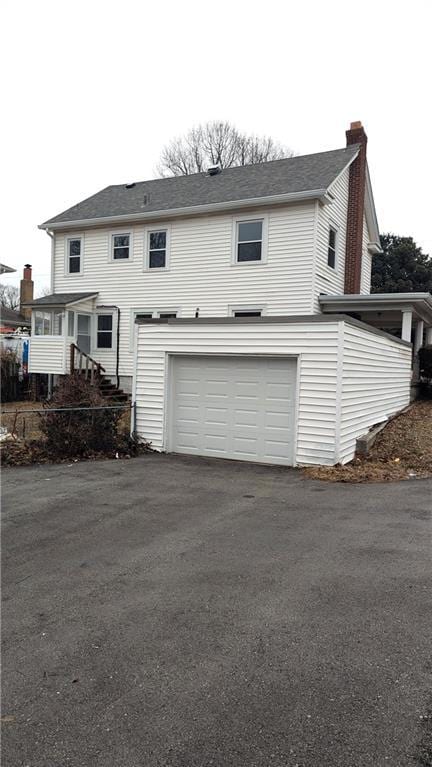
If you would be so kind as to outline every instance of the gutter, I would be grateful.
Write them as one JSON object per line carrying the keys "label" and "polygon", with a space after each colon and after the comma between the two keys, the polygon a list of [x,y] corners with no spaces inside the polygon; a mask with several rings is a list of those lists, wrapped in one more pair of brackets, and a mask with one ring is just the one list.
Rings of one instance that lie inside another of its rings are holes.
{"label": "gutter", "polygon": [[298,192],[276,195],[215,203],[162,210],[150,211],[112,216],[56,222],[48,221],[39,225],[38,229],[49,230],[60,230],[80,228],[89,226],[106,225],[114,225],[126,222],[143,221],[155,219],[170,218],[178,216],[186,216],[210,213],[254,206],[266,206],[276,204],[298,202],[317,199],[325,205],[333,202],[334,197],[325,189],[318,189],[305,192]]}

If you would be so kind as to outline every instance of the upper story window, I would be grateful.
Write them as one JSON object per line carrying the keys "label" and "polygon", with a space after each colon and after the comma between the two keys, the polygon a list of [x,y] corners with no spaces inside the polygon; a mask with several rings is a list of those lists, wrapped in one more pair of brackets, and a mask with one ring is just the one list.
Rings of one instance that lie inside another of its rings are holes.
{"label": "upper story window", "polygon": [[130,233],[123,233],[119,234],[112,234],[111,239],[111,254],[112,260],[120,260],[129,259],[130,255],[131,237]]}
{"label": "upper story window", "polygon": [[168,266],[168,256],[169,234],[168,229],[159,229],[161,230],[148,231],[146,264],[148,269],[166,269]]}
{"label": "upper story window", "polygon": [[78,274],[82,272],[82,245],[83,241],[81,237],[71,238],[73,237],[67,239],[67,264],[66,269],[68,274]]}
{"label": "upper story window", "polygon": [[337,236],[337,229],[333,226],[329,227],[328,249],[327,262],[329,267],[335,269],[336,265],[336,258]]}
{"label": "upper story window", "polygon": [[263,260],[263,241],[264,219],[258,219],[256,220],[240,220],[236,222],[235,259],[235,263],[254,262],[259,262]]}
{"label": "upper story window", "polygon": [[233,314],[234,314],[234,317],[261,317],[263,311],[259,310],[254,310],[250,309],[252,310],[235,310]]}
{"label": "upper story window", "polygon": [[112,349],[113,320],[113,317],[112,314],[97,314],[97,349]]}

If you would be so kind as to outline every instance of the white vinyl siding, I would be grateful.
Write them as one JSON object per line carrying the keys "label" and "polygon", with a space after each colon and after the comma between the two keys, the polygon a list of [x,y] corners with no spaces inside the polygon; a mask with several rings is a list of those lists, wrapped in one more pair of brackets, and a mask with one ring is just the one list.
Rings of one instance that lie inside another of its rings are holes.
{"label": "white vinyl siding", "polygon": [[361,282],[360,294],[370,294],[371,280],[372,256],[368,250],[368,246],[370,239],[366,218],[364,215],[363,226],[362,257]]}
{"label": "white vinyl siding", "polygon": [[280,355],[297,359],[298,383],[296,407],[295,463],[307,465],[320,464],[327,465],[350,460],[354,455],[356,438],[367,431],[371,426],[401,409],[409,402],[411,371],[411,349],[396,340],[338,320],[320,322],[212,324],[187,324],[139,325],[137,337],[137,365],[135,380],[137,431],[144,438],[150,441],[155,449],[167,450],[169,367],[170,355],[182,354],[203,355],[250,355],[272,357]]}
{"label": "white vinyl siding", "polygon": [[274,323],[232,324],[192,324],[138,325],[136,387],[137,415],[137,431],[157,449],[166,449],[164,428],[167,361],[168,353],[254,355],[282,355],[298,358],[299,391],[296,397],[298,403],[296,461],[300,463],[325,464],[331,465],[334,461],[337,365],[338,355],[338,322],[311,322],[287,324]]}
{"label": "white vinyl siding", "polygon": [[62,374],[66,372],[65,366],[66,362],[66,345],[63,336],[54,337],[38,336],[32,335],[30,339],[29,350],[29,372],[34,373],[45,373]]}
{"label": "white vinyl siding", "polygon": [[340,454],[341,462],[345,463],[353,458],[356,438],[366,433],[370,427],[383,421],[388,417],[408,405],[410,401],[411,367],[412,349],[390,339],[344,323],[343,368],[341,399]]}
{"label": "white vinyl siding", "polygon": [[[314,233],[314,202],[254,211],[249,217],[254,220],[268,217],[267,262],[258,267],[255,262],[232,266],[234,220],[241,218],[231,214],[193,217],[169,221],[169,269],[144,270],[145,258],[145,230],[164,229],[160,224],[132,227],[132,252],[129,260],[112,262],[108,256],[112,229],[88,229],[85,233],[85,267],[83,276],[64,275],[64,236],[55,235],[54,292],[98,291],[97,304],[120,307],[120,349],[119,374],[132,376],[133,360],[131,330],[131,310],[135,307],[156,307],[160,312],[178,310],[183,317],[194,317],[197,308],[201,316],[229,316],[229,306],[266,305],[266,315],[288,315],[309,314],[311,310]],[[112,376],[115,372],[115,354],[108,359],[99,359]]]}
{"label": "white vinyl siding", "polygon": [[[344,286],[345,253],[346,243],[346,228],[348,197],[349,169],[347,167],[330,188],[331,193],[334,197],[334,201],[327,205],[318,204],[318,209],[316,239],[315,282],[314,290],[315,298],[313,312],[319,311],[318,299],[319,293],[330,294],[344,294]],[[328,265],[329,230],[331,225],[337,230],[336,245],[336,264],[334,269]]]}

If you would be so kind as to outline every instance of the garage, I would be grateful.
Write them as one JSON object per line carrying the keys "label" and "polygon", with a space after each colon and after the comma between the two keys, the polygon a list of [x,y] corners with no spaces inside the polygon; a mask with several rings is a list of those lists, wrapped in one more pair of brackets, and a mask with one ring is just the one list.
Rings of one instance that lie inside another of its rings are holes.
{"label": "garage", "polygon": [[296,359],[247,356],[201,356],[172,356],[170,377],[171,383],[169,424],[170,436],[170,450],[176,452],[276,464],[292,465],[294,456],[296,365]]}
{"label": "garage", "polygon": [[249,317],[137,319],[135,370],[133,389],[135,412],[133,431],[156,450],[289,466],[344,464],[355,456],[357,438],[407,405],[410,400],[411,366],[411,345],[350,317],[330,314],[301,317]]}

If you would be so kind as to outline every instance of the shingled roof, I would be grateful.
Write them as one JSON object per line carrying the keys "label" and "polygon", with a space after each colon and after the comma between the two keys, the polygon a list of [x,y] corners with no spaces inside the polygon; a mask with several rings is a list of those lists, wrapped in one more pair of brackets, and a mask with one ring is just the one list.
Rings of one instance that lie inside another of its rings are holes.
{"label": "shingled roof", "polygon": [[341,172],[354,158],[358,151],[358,144],[341,149],[262,163],[225,169],[215,175],[204,173],[139,182],[134,184],[109,186],[94,195],[41,224],[41,228],[81,221],[96,219],[133,216],[205,206],[217,205],[222,203],[260,199],[282,195],[298,195],[327,190]]}

